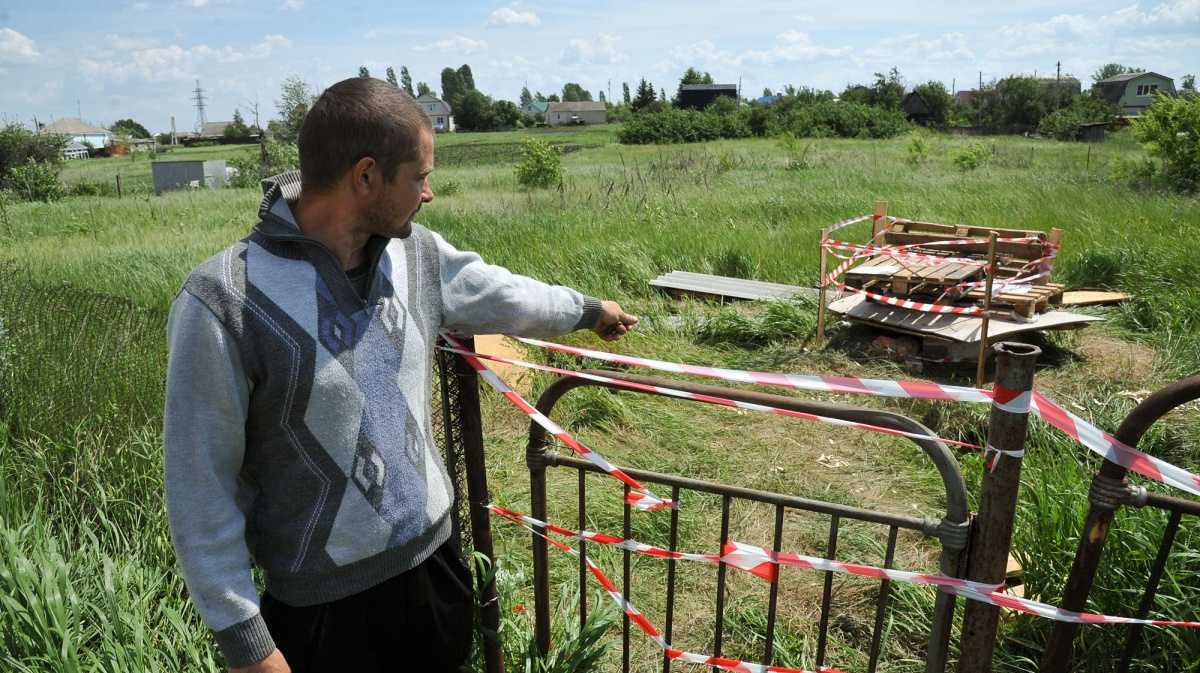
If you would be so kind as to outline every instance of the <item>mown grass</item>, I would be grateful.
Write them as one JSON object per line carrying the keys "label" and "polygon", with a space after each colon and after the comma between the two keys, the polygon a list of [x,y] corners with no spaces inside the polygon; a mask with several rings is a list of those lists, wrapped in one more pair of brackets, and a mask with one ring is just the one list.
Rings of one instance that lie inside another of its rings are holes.
{"label": "mown grass", "polygon": [[[1195,198],[1123,188],[1107,174],[1116,157],[1141,155],[1124,135],[1099,147],[988,137],[989,160],[976,171],[961,171],[946,156],[966,140],[931,136],[925,160],[912,164],[904,141],[819,140],[798,147],[760,139],[681,147],[620,147],[611,127],[531,131],[552,143],[581,148],[564,155],[566,178],[556,190],[521,190],[505,157],[525,133],[438,136],[439,167],[430,180],[437,197],[420,219],[456,245],[520,272],[618,300],[644,319],[636,332],[614,348],[666,360],[749,369],[911,379],[900,366],[870,351],[864,331],[833,325],[827,350],[810,352],[812,305],[724,306],[665,298],[646,282],[676,268],[799,285],[816,283],[818,230],[887,201],[894,216],[985,226],[1067,230],[1055,280],[1076,287],[1106,287],[1135,293],[1133,301],[1101,311],[1111,321],[1083,332],[1037,338],[1046,353],[1037,384],[1052,397],[1111,432],[1134,404],[1131,395],[1200,371],[1196,258],[1186,244],[1200,228]],[[157,422],[111,423],[135,414],[75,404],[75,422],[37,428],[6,423],[0,441],[1,626],[8,670],[215,670],[221,662],[176,576],[161,504]],[[554,416],[589,445],[619,464],[919,515],[939,516],[939,479],[920,453],[902,440],[636,395],[584,392],[565,397]],[[6,205],[0,213],[2,257],[19,261],[28,281],[83,305],[90,292],[124,299],[161,316],[192,266],[250,231],[259,193],[229,189],[122,198],[72,197],[61,203]],[[1093,457],[1035,421],[1013,549],[1025,568],[1028,595],[1055,602],[1075,547]],[[1127,592],[1144,573],[1163,523],[1152,512],[1122,512],[1093,609],[1127,616],[1136,602]],[[525,511],[529,499],[524,460],[525,419],[496,394],[483,394],[491,488],[497,502]],[[783,665],[813,666],[818,573],[785,571],[776,654]],[[883,670],[918,670],[932,592],[897,586]],[[871,586],[848,578],[838,581],[829,663],[852,671],[862,666],[863,626],[870,618]],[[676,641],[694,652],[712,651],[714,570],[693,565],[679,571],[686,596],[677,608]],[[56,377],[43,360],[54,351],[46,337],[5,341],[0,370],[21,386],[0,389],[62,408],[67,393],[28,376]],[[753,658],[760,649],[767,598],[761,581],[733,575],[727,599],[726,651]],[[840,402],[885,406],[922,420],[944,436],[983,443],[987,409],[826,396]],[[1187,521],[1165,584],[1162,614],[1187,620],[1196,603],[1196,524]],[[1040,619],[1007,617],[997,661],[1001,670],[1029,670],[1050,627]],[[1200,643],[1191,631],[1151,629],[1139,658],[1143,670],[1169,670],[1200,657]],[[1152,452],[1196,470],[1197,412],[1189,407],[1144,441]],[[528,534],[497,521],[510,606],[528,602]],[[711,552],[718,502],[700,495],[684,507],[680,549]],[[631,600],[661,625],[665,566],[652,559],[636,559]],[[619,495],[602,479],[590,486],[589,528],[614,533],[622,529]],[[828,522],[798,516],[786,522],[785,547],[799,553],[822,553]],[[1078,666],[1101,671],[1116,647],[1117,628],[1088,626]],[[873,564],[883,559],[879,532],[850,527],[841,543],[844,555]],[[734,513],[735,538],[769,545],[772,514],[751,507]],[[119,360],[89,347],[68,351],[70,366],[119,382]],[[574,525],[573,475],[552,474],[552,520]],[[936,549],[916,538],[902,538],[898,563],[907,570],[932,570]],[[665,545],[662,518],[635,516],[633,537]],[[634,636],[634,670],[657,670],[655,645]],[[974,371],[939,365],[925,371],[934,380],[968,384]],[[564,557],[551,560],[556,587],[570,584],[576,571]],[[79,343],[102,343],[109,327],[97,321],[69,329],[93,334]],[[619,556],[589,548],[613,579],[620,577]],[[972,488],[982,468],[977,454],[960,456]],[[144,160],[115,159],[87,170],[146,167]],[[147,356],[139,367],[161,377],[161,359]],[[22,310],[10,308],[3,314],[12,335]],[[551,380],[540,374],[528,377],[534,394]],[[148,390],[141,406],[160,404],[161,391]],[[848,229],[844,236],[863,241],[865,229]],[[67,179],[84,175],[84,166],[70,166]],[[509,630],[526,628],[512,612]],[[613,671],[612,651],[601,668]]]}

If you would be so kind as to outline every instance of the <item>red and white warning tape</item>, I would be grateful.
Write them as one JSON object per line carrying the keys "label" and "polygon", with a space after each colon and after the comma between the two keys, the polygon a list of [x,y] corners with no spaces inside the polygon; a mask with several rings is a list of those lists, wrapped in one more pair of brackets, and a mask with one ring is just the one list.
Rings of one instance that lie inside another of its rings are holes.
{"label": "red and white warning tape", "polygon": [[[924,382],[880,380],[757,372],[681,364],[591,350],[520,337],[510,337],[520,342],[609,362],[714,379],[824,392],[847,393],[956,402],[992,403],[994,393],[986,390]],[[1030,409],[1035,415],[1071,436],[1089,449],[1105,458],[1137,473],[1196,495],[1200,495],[1200,476],[1126,445],[1035,391],[1031,395]]]}
{"label": "red and white warning tape", "polygon": [[[1043,603],[1006,594],[1001,591],[1003,584],[989,584],[954,578],[939,574],[916,573],[776,551],[732,541],[725,543],[721,555],[674,552],[614,536],[587,531],[577,533],[489,503],[487,508],[496,514],[515,522],[540,535],[533,527],[539,527],[564,537],[594,542],[658,558],[697,561],[711,563],[722,562],[750,573],[770,582],[778,582],[780,565],[878,579],[937,586],[941,591],[1059,621],[1096,624],[1132,624],[1200,628],[1200,622],[1141,619],[1068,611]],[[543,535],[548,540],[578,555],[573,549]]]}
{"label": "red and white warning tape", "polygon": [[883,295],[839,284],[839,290],[846,290],[860,294],[881,303],[924,312],[944,314],[955,314],[980,316],[989,313],[982,308],[967,306],[963,307],[924,302],[920,302]]}
{"label": "red and white warning tape", "polygon": [[670,500],[660,498],[621,470],[584,445],[521,397],[493,372],[475,355],[464,349],[461,343],[448,333],[443,331],[442,336],[447,342],[455,345],[459,354],[487,381],[535,422],[543,427],[562,442],[593,463],[631,488],[628,502],[641,510],[650,510],[675,506]]}
{"label": "red and white warning tape", "polygon": [[673,388],[640,383],[527,362],[498,356],[475,353],[447,347],[441,347],[445,351],[486,360],[558,374],[635,390],[728,407],[781,415],[840,426],[919,439],[932,439],[954,445],[978,449],[984,448],[970,443],[933,437],[925,434],[904,431],[867,424],[854,422],[760,404],[729,399],[716,396],[684,391]]}
{"label": "red and white warning tape", "polygon": [[754,663],[683,651],[671,647],[654,626],[635,606],[631,604],[613,583],[607,577],[588,557],[572,547],[550,537],[533,527],[546,524],[533,519],[529,519],[538,523],[530,524],[525,522],[526,517],[488,504],[489,509],[498,515],[509,519],[564,551],[583,561],[592,575],[602,586],[614,602],[635,624],[661,648],[667,658],[685,662],[718,667],[724,670],[742,673],[844,673],[837,669],[824,667],[815,672],[776,666],[766,666]]}

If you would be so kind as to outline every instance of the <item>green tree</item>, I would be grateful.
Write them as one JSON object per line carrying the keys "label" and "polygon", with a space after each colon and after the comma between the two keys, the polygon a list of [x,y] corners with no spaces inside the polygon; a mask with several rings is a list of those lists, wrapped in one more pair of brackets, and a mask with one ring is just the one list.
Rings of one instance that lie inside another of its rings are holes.
{"label": "green tree", "polygon": [[427,94],[436,96],[436,92],[425,82],[418,82],[416,87],[417,95],[418,96]]}
{"label": "green tree", "polygon": [[492,114],[496,129],[503,129],[516,127],[521,118],[521,112],[519,107],[511,101],[505,100],[496,100],[492,107]]}
{"label": "green tree", "polygon": [[458,99],[471,90],[465,83],[460,73],[452,68],[446,66],[441,73],[442,99],[449,103],[453,109],[457,112],[459,105]]}
{"label": "green tree", "polygon": [[233,121],[227,125],[224,131],[224,136],[233,138],[240,137],[247,137],[251,135],[251,130],[244,122],[244,120],[239,110],[235,108],[233,115]]}
{"label": "green tree", "polygon": [[1155,94],[1154,103],[1150,109],[1139,116],[1132,124],[1132,136],[1145,147],[1148,155],[1161,159],[1161,174],[1172,187],[1184,193],[1196,192],[1200,184],[1200,98],[1193,96],[1170,97],[1159,92]]}
{"label": "green tree", "polygon": [[591,102],[593,99],[591,93],[585,89],[578,83],[569,82],[564,85],[562,93],[562,102]]}
{"label": "green tree", "polygon": [[522,141],[520,152],[522,159],[516,169],[516,176],[519,184],[530,187],[539,187],[543,188],[553,186],[561,181],[563,172],[562,161],[562,149],[528,136]]}
{"label": "green tree", "polygon": [[635,96],[631,104],[632,110],[639,111],[645,108],[657,99],[653,85],[642,77],[636,90]]}
{"label": "green tree", "polygon": [[520,95],[518,103],[522,107],[534,101],[532,95],[526,86],[523,86]]}
{"label": "green tree", "polygon": [[623,98],[624,104],[627,106],[631,104],[631,99],[630,90],[629,86],[627,82],[622,82]]}
{"label": "green tree", "polygon": [[878,72],[874,73],[876,79],[870,89],[869,104],[889,110],[898,110],[905,92],[905,87],[897,68],[893,67],[886,76]]}
{"label": "green tree", "polygon": [[386,70],[386,81],[394,86],[399,88],[399,84],[397,80],[396,75],[392,67],[388,66]]}
{"label": "green tree", "polygon": [[1115,76],[1124,74],[1144,72],[1144,69],[1136,67],[1131,67],[1116,63],[1107,63],[1091,75],[1094,82],[1098,82]]}
{"label": "green tree", "polygon": [[547,102],[548,100],[546,96],[539,91],[534,93],[534,101],[539,102]]}
{"label": "green tree", "polygon": [[153,137],[146,128],[137,122],[131,119],[122,119],[113,123],[109,129],[113,133],[118,136],[140,139]]}
{"label": "green tree", "polygon": [[315,100],[316,96],[310,84],[299,76],[293,75],[286,78],[282,83],[280,97],[274,101],[275,108],[283,118],[279,120],[272,120],[268,126],[280,142],[295,142],[298,138],[299,132],[308,111]]}
{"label": "green tree", "polygon": [[675,99],[676,105],[681,98],[684,85],[692,85],[715,84],[712,76],[707,72],[702,73],[698,71],[693,67],[689,67],[682,77],[678,86]]}
{"label": "green tree", "polygon": [[1112,123],[1119,114],[1120,109],[1104,100],[1098,89],[1093,89],[1081,95],[1077,96],[1066,106],[1042,118],[1038,126],[1038,133],[1063,141],[1079,140],[1082,135],[1082,125],[1088,123]]}
{"label": "green tree", "polygon": [[1180,93],[1195,95],[1197,91],[1196,86],[1196,76],[1193,74],[1186,74],[1181,79]]}
{"label": "green tree", "polygon": [[457,103],[453,104],[455,120],[458,130],[463,131],[486,131],[493,130],[498,126],[493,109],[494,104],[491,98],[476,90],[471,90],[459,96]]}
{"label": "green tree", "polygon": [[1011,76],[997,82],[985,101],[984,120],[995,124],[1037,126],[1048,111],[1048,94],[1046,85],[1036,78],[1024,76]]}
{"label": "green tree", "polygon": [[458,69],[457,73],[467,91],[474,90],[476,89],[475,83],[471,69],[468,64],[464,64]]}
{"label": "green tree", "polygon": [[8,180],[10,168],[27,166],[31,160],[36,164],[54,167],[56,176],[61,160],[61,153],[66,144],[64,136],[52,134],[35,134],[16,122],[11,122],[0,129],[0,190],[12,188]]}
{"label": "green tree", "polygon": [[950,108],[952,100],[950,93],[941,82],[932,80],[916,86],[912,90],[919,95],[929,109],[933,117],[933,121],[938,124],[944,124],[948,122]]}
{"label": "green tree", "polygon": [[400,86],[411,95],[414,95],[413,85],[411,76],[406,66],[402,66],[400,76]]}
{"label": "green tree", "polygon": [[369,78],[370,76],[368,68],[365,66],[359,66],[359,77],[365,78]]}

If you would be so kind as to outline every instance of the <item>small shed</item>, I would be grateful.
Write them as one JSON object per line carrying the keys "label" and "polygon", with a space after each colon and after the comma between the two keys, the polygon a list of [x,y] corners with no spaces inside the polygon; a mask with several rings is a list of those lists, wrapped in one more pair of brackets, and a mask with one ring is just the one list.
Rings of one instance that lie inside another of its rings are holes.
{"label": "small shed", "polygon": [[1104,142],[1106,138],[1106,130],[1109,125],[1109,122],[1094,122],[1080,124],[1080,141],[1085,142]]}
{"label": "small shed", "polygon": [[89,158],[89,152],[86,146],[77,142],[71,141],[66,144],[62,151],[62,157],[66,160],[85,159]]}
{"label": "small shed", "polygon": [[922,125],[926,125],[930,123],[935,119],[932,111],[917,91],[912,91],[903,98],[900,104],[900,108],[907,116],[909,120]]}
{"label": "small shed", "polygon": [[700,85],[681,85],[679,93],[678,107],[685,109],[705,110],[720,96],[726,96],[738,101],[738,89],[736,84],[702,84]]}
{"label": "small shed", "polygon": [[151,163],[155,194],[159,195],[166,191],[188,188],[218,187],[226,183],[227,169],[225,160],[186,160],[184,161],[157,161]]}

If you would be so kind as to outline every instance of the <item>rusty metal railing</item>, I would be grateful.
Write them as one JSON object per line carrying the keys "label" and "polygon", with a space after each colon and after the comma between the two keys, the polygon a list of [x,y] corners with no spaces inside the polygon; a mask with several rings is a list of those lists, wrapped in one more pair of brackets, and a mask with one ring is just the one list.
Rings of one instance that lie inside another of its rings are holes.
{"label": "rusty metal railing", "polygon": [[[1116,510],[1123,506],[1158,508],[1170,514],[1135,617],[1144,618],[1149,614],[1183,515],[1200,516],[1200,502],[1158,494],[1128,483],[1126,469],[1112,462],[1105,462],[1093,478],[1089,495],[1090,507],[1060,605],[1064,609],[1079,612],[1084,610],[1098,570]],[[1200,375],[1174,383],[1151,395],[1133,409],[1113,436],[1134,448],[1149,428],[1170,411],[1200,397]],[[1078,624],[1057,622],[1051,632],[1040,666],[1042,673],[1055,673],[1068,670],[1074,641],[1079,631]],[[1122,673],[1128,670],[1139,645],[1143,629],[1140,625],[1129,626],[1123,653],[1112,670]]]}
{"label": "rusty metal railing", "polygon": [[[938,518],[921,518],[670,475],[624,468],[625,472],[642,483],[668,486],[676,502],[685,491],[718,495],[721,501],[720,549],[729,539],[731,505],[735,500],[773,505],[775,517],[773,550],[781,551],[784,515],[789,510],[818,513],[830,517],[827,558],[835,558],[842,521],[861,521],[887,527],[886,567],[891,567],[899,531],[906,528],[941,540],[940,571],[948,576],[963,577],[970,519],[965,485],[957,460],[949,448],[918,422],[896,413],[762,393],[605,371],[604,376],[642,384],[662,385],[691,392],[749,402],[918,433],[930,437],[912,440],[929,456],[941,475],[946,495],[946,513]],[[586,529],[587,503],[585,474],[600,471],[591,462],[549,451],[545,430],[532,423],[527,455],[531,478],[532,516],[543,521],[547,518],[547,468],[564,467],[577,470],[579,528]],[[543,654],[550,646],[551,608],[547,543],[534,534],[533,549],[536,641]],[[946,667],[956,597],[939,591],[932,611],[926,672],[943,671]],[[880,658],[881,641],[891,588],[888,580],[881,580],[869,652],[869,671],[875,670]],[[569,391],[582,386],[618,387],[567,376],[549,385],[536,406],[544,414],[550,415],[556,403]],[[816,650],[816,667],[825,663],[832,599],[832,573],[826,573],[820,613],[820,633]],[[718,565],[713,655],[721,656],[725,617],[725,563]],[[768,666],[772,660],[779,584],[771,584],[766,636],[761,661]],[[673,642],[676,568],[673,559],[668,566],[664,636]],[[626,617],[622,641],[622,671],[629,671],[630,625]],[[636,597],[630,596],[630,551],[623,552],[623,593],[636,604]],[[669,547],[675,552],[679,534],[678,510],[670,512]],[[630,505],[624,505],[624,537],[630,537]],[[578,572],[581,590],[586,581],[586,569],[581,559]],[[586,620],[586,601],[580,600],[580,621]],[[663,656],[663,673],[670,671],[671,660]]]}

